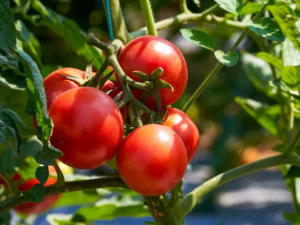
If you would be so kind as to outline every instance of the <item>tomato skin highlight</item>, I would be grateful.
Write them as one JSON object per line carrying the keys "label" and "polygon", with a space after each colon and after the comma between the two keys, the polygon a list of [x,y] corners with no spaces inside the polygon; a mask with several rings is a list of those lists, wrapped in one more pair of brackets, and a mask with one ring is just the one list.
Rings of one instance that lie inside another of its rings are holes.
{"label": "tomato skin highlight", "polygon": [[81,88],[72,89],[61,94],[52,104],[49,111],[49,115],[54,124],[53,133],[50,140],[53,145],[65,154],[59,159],[64,163],[72,167],[80,169],[91,169],[101,166],[109,160],[116,152],[119,146],[123,136],[123,122],[121,114],[117,106],[113,100],[103,92],[95,88],[87,87],[79,87]]}
{"label": "tomato skin highlight", "polygon": [[189,116],[183,112],[175,108],[167,108],[167,118],[163,123],[163,125],[169,127],[173,130],[180,136],[184,143],[187,151],[189,163],[191,161],[198,149],[199,145],[200,136],[197,127]]}
{"label": "tomato skin highlight", "polygon": [[[20,213],[25,215],[32,214],[40,214],[46,211],[51,208],[54,204],[60,197],[62,195],[53,195],[51,196],[46,196],[43,201],[44,202],[31,202],[25,203],[14,208],[16,211]],[[35,184],[39,184],[39,181],[35,178],[28,180],[17,186],[20,191],[24,191],[32,188]],[[47,181],[44,185],[45,186],[49,186],[56,183],[56,178],[49,177]]]}
{"label": "tomato skin highlight", "polygon": [[121,177],[127,185],[135,191],[146,196],[155,196],[163,194],[175,187],[182,178],[186,170],[188,162],[186,151],[184,144],[180,137],[170,128],[155,124],[150,124],[136,129],[125,138],[122,143],[117,154],[117,165],[119,173]]}
{"label": "tomato skin highlight", "polygon": [[[174,103],[182,95],[187,83],[188,75],[187,65],[183,56],[179,49],[172,43],[162,38],[153,36],[141,36],[128,43],[121,52],[118,58],[120,64],[126,75],[139,82],[139,78],[132,71],[139,71],[149,75],[160,66],[164,71],[160,77],[160,78],[173,86],[174,90],[173,92],[170,88],[164,88],[160,90],[162,100],[161,101],[161,105],[168,105]],[[141,98],[138,93],[135,98]],[[153,103],[153,99],[152,101],[147,98],[146,102],[149,101]],[[117,84],[119,83],[118,76],[117,77]]]}

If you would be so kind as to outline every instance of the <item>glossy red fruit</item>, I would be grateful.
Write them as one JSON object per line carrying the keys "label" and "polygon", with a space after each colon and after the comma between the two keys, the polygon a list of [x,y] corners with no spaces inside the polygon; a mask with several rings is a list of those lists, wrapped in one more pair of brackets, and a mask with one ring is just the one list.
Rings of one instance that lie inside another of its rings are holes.
{"label": "glossy red fruit", "polygon": [[184,143],[187,151],[188,156],[188,160],[191,161],[195,154],[198,148],[199,144],[200,136],[197,127],[189,116],[183,112],[177,109],[173,108],[167,108],[167,117],[165,121],[164,120],[163,125],[169,127],[173,130],[180,136]]}
{"label": "glossy red fruit", "polygon": [[81,87],[67,91],[62,94],[54,101],[49,110],[49,115],[54,124],[53,133],[50,139],[52,145],[62,151],[64,155],[59,159],[64,163],[72,167],[82,169],[90,169],[98,167],[105,163],[116,153],[123,136],[123,122],[121,114],[115,102],[107,95],[103,92],[95,88],[87,87]]}
{"label": "glossy red fruit", "polygon": [[161,125],[153,124],[149,124],[136,129],[125,138],[122,143],[117,154],[117,165],[119,173],[121,177],[127,185],[135,191],[146,196],[155,196],[166,193],[176,186],[183,176],[186,170],[188,162],[185,146],[179,135],[169,128]]}
{"label": "glossy red fruit", "polygon": [[[179,49],[172,43],[162,38],[153,36],[141,36],[129,42],[121,52],[118,58],[120,64],[126,74],[133,79],[138,81],[140,79],[132,72],[139,71],[149,75],[160,66],[164,71],[160,78],[173,86],[174,90],[173,92],[170,88],[165,88],[161,89],[161,105],[168,105],[174,103],[182,94],[186,86],[188,78],[188,72],[185,60]],[[150,105],[153,105],[153,100],[148,100]],[[135,96],[140,99],[140,93]]]}
{"label": "glossy red fruit", "polygon": [[[51,196],[46,196],[43,201],[44,202],[33,202],[25,203],[16,207],[15,210],[18,212],[26,215],[31,214],[40,214],[46,211],[51,208],[54,204],[60,197],[60,195],[53,195]],[[17,186],[20,191],[24,191],[32,188],[35,184],[39,184],[39,181],[35,178],[34,178],[24,182]],[[56,183],[56,178],[52,178],[50,176],[44,186],[49,186],[55,183]]]}

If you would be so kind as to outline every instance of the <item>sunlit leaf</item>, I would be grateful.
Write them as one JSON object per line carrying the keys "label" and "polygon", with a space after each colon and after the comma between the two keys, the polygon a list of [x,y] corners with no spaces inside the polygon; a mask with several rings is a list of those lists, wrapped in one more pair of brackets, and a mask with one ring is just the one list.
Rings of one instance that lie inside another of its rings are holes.
{"label": "sunlit leaf", "polygon": [[225,65],[226,66],[232,66],[236,64],[239,60],[239,56],[238,53],[231,51],[227,53],[222,52],[224,51],[218,50],[214,52],[215,56],[218,60],[219,61]]}
{"label": "sunlit leaf", "polygon": [[202,31],[194,29],[181,29],[180,31],[184,38],[193,43],[204,48],[214,51],[214,42],[210,35]]}

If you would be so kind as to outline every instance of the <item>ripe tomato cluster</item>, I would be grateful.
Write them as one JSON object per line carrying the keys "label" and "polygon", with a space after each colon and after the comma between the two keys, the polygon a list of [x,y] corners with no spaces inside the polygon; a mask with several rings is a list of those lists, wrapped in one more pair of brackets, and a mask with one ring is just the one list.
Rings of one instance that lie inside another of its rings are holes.
{"label": "ripe tomato cluster", "polygon": [[[119,109],[113,98],[122,91],[121,83],[117,75],[115,84],[108,80],[100,90],[93,87],[81,87],[74,79],[70,80],[70,76],[80,79],[85,79],[85,72],[72,68],[66,68],[55,71],[45,78],[44,86],[47,99],[48,113],[54,124],[53,133],[50,139],[52,145],[62,151],[63,155],[59,160],[72,167],[82,169],[90,169],[102,166],[112,158],[116,158],[117,169],[122,179],[129,187],[145,196],[154,196],[166,193],[176,186],[183,176],[189,163],[195,154],[199,143],[199,133],[195,124],[184,112],[169,106],[178,100],[183,93],[187,83],[188,75],[186,63],[182,54],[177,47],[170,42],[159,37],[147,36],[142,36],[131,41],[123,48],[118,57],[118,61],[127,76],[136,81],[140,82],[149,81],[157,85],[161,81],[171,86],[172,88],[161,87],[158,89],[160,98],[160,105],[153,97],[151,90],[143,90],[131,88],[134,97],[150,109],[165,114],[158,124],[148,124],[138,127],[129,132],[124,132],[124,127],[133,125],[127,122],[127,112],[126,105]],[[163,72],[156,78],[152,74],[159,66]],[[137,75],[137,71],[143,74],[143,79]]]}

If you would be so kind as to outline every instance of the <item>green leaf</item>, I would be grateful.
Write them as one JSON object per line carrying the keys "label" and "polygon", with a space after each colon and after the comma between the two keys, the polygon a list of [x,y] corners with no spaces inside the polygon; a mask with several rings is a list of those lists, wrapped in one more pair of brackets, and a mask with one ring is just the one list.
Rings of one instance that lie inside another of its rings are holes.
{"label": "green leaf", "polygon": [[24,67],[26,75],[26,79],[28,94],[28,96],[32,102],[32,106],[34,107],[35,115],[38,126],[42,128],[43,141],[48,140],[51,135],[52,127],[52,123],[47,113],[47,109],[46,98],[44,89],[43,84],[43,80],[39,70],[36,64],[29,55],[15,48],[15,51],[19,57],[21,62]]}
{"label": "green leaf", "polygon": [[17,165],[18,161],[18,156],[16,152],[11,148],[7,148],[0,156],[0,172],[6,173],[10,173],[14,172],[14,167]]}
{"label": "green leaf", "polygon": [[74,218],[81,218],[81,221],[87,221],[85,222],[96,220],[111,220],[120,217],[130,216],[135,215],[135,217],[142,217],[149,216],[149,212],[148,208],[144,206],[144,202],[140,200],[134,200],[128,196],[124,196],[120,199],[116,196],[107,199],[103,199],[99,201],[93,206],[84,206],[77,211],[71,220],[74,221]]}
{"label": "green leaf", "polygon": [[215,56],[218,60],[219,61],[224,64],[224,65],[230,67],[228,66],[232,66],[236,64],[239,60],[239,54],[235,52],[231,51],[225,54],[223,51],[219,50],[218,50],[214,52]]}
{"label": "green leaf", "polygon": [[43,146],[41,142],[36,136],[34,136],[24,139],[20,147],[20,159],[23,160],[27,157],[32,157],[34,158],[38,152],[42,151],[43,147]]}
{"label": "green leaf", "polygon": [[146,221],[145,222],[144,221],[145,225],[158,225],[154,222]]}
{"label": "green leaf", "polygon": [[252,2],[248,2],[247,0],[247,2],[243,4],[241,8],[240,7],[238,14],[239,12],[239,15],[253,14],[259,12],[262,8],[264,5],[264,3]]}
{"label": "green leaf", "polygon": [[7,141],[13,139],[16,143],[16,144],[18,151],[20,146],[22,142],[21,136],[20,136],[18,127],[24,127],[24,124],[17,113],[10,109],[0,105],[0,144],[2,144]]}
{"label": "green leaf", "polygon": [[24,48],[29,55],[36,61],[39,66],[42,66],[41,59],[40,60],[41,54],[41,48],[40,43],[33,33],[32,34],[21,20],[17,20],[15,24],[17,33],[17,37],[18,37],[21,42],[22,40],[23,46]]}
{"label": "green leaf", "polygon": [[263,60],[253,55],[246,53],[245,52],[242,56],[242,61],[241,59],[243,69],[246,73],[249,79],[257,89],[263,93],[264,93],[270,97],[276,97],[277,99],[277,88],[273,87],[268,83],[273,80],[272,71],[268,63],[267,63]]}
{"label": "green leaf", "polygon": [[210,35],[202,31],[194,29],[181,29],[180,31],[184,38],[192,43],[212,51],[214,51],[214,42]]}
{"label": "green leaf", "polygon": [[[53,165],[56,159],[62,156],[63,154],[63,153],[51,145],[47,147],[42,151],[38,152],[35,158],[36,161],[41,164],[48,165]],[[50,148],[50,152],[49,150]]]}
{"label": "green leaf", "polygon": [[288,86],[285,82],[282,81],[282,79],[277,79],[275,80],[270,82],[270,85],[277,88],[278,89],[282,90],[280,91],[288,94],[289,94],[289,95],[294,97],[300,100],[300,96],[298,90],[294,90],[296,87],[295,86],[293,87]]}
{"label": "green leaf", "polygon": [[298,85],[300,81],[300,67],[287,66],[283,68],[280,73],[282,81],[283,81],[291,87],[294,87]]}
{"label": "green leaf", "polygon": [[278,24],[272,19],[268,17],[266,17],[259,19],[257,22],[253,23],[253,21],[249,20],[245,20],[243,21],[245,25],[247,25],[252,31],[260,36],[273,41],[284,41],[285,38]]}
{"label": "green leaf", "polygon": [[32,6],[39,14],[40,12],[40,17],[32,17],[31,20],[35,25],[42,26],[46,26],[48,27],[59,36],[65,39],[66,43],[70,45],[70,46],[76,54],[85,58],[87,62],[94,58],[93,62],[95,67],[99,68],[103,62],[103,57],[101,53],[95,47],[87,45],[86,35],[75,22],[60,15],[50,9],[46,8],[41,2],[37,0],[32,0]]}
{"label": "green leaf", "polygon": [[43,185],[39,184],[35,184],[32,188],[32,189],[24,191],[24,195],[27,201],[32,202],[42,202],[47,193]]}
{"label": "green leaf", "polygon": [[0,225],[4,225],[11,224],[11,222],[10,222],[12,217],[11,214],[11,212],[10,211],[6,211],[4,212],[0,212]]}
{"label": "green leaf", "polygon": [[279,136],[280,132],[277,120],[278,120],[278,116],[280,115],[280,106],[276,106],[276,113],[274,113],[274,109],[268,105],[251,99],[236,97],[235,100],[238,105],[239,105],[251,116],[262,126],[273,135]]}
{"label": "green leaf", "polygon": [[300,51],[294,47],[294,45],[287,37],[283,43],[282,52],[282,56],[284,63],[285,66],[300,66]]}
{"label": "green leaf", "polygon": [[280,4],[282,5],[274,5],[268,6],[268,8],[281,28],[282,31],[287,38],[289,38],[297,49],[300,50],[300,33],[296,25],[296,20],[297,22],[298,18],[290,7],[289,5],[284,5]]}
{"label": "green leaf", "polygon": [[111,192],[103,190],[104,189],[99,189],[99,191],[95,190],[91,190],[72,192],[64,193],[57,202],[56,201],[55,207],[70,206],[75,205],[90,204],[94,203],[102,197],[107,195],[110,194],[111,194]]}
{"label": "green leaf", "polygon": [[49,175],[49,173],[48,166],[41,166],[37,168],[35,172],[35,175],[39,182],[43,185],[45,184],[48,179]]}
{"label": "green leaf", "polygon": [[3,0],[0,3],[0,49],[2,49],[9,53],[10,52],[10,48],[14,47],[16,44],[16,35],[13,15],[8,5],[9,5],[9,1],[7,0]]}
{"label": "green leaf", "polygon": [[264,52],[260,52],[257,54],[257,58],[258,57],[264,60],[275,67],[280,70],[283,69],[284,66],[282,61],[280,61],[282,60],[269,53]]}
{"label": "green leaf", "polygon": [[296,166],[291,166],[288,171],[284,176],[284,178],[296,178],[300,177],[300,168]]}
{"label": "green leaf", "polygon": [[242,7],[242,2],[244,1],[240,0],[215,0],[215,2],[219,4],[221,8],[233,14],[238,15],[238,13],[241,7]]}
{"label": "green leaf", "polygon": [[300,222],[298,218],[297,214],[290,212],[283,212],[283,215],[286,220],[293,224],[297,225],[300,224],[296,222]]}

